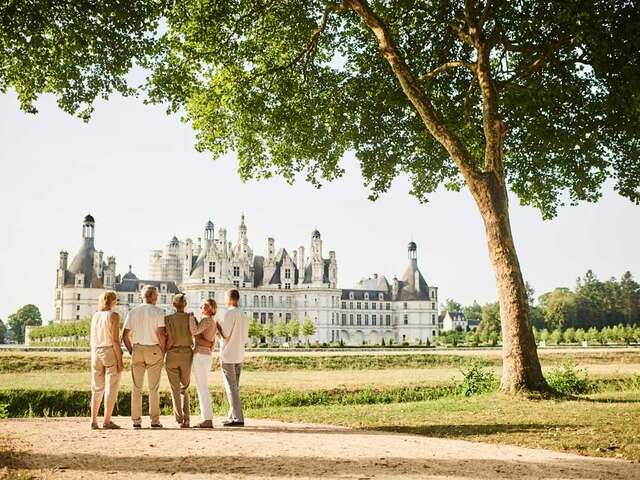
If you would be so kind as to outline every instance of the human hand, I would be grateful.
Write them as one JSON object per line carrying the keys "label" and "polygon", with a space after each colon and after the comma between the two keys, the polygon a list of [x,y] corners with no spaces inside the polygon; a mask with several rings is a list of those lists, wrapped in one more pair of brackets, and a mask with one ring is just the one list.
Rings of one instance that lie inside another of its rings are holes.
{"label": "human hand", "polygon": [[117,372],[120,373],[124,371],[124,365],[122,361],[121,360],[117,362]]}

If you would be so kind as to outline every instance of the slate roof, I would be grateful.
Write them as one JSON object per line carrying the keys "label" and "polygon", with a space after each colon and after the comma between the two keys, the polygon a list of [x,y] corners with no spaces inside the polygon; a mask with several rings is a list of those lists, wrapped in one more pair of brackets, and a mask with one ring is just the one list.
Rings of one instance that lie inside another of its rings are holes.
{"label": "slate roof", "polygon": [[[307,284],[312,283],[312,264],[310,263],[304,268],[304,274],[302,283]],[[329,273],[330,259],[323,259],[323,274],[322,283],[329,283]]]}
{"label": "slate roof", "polygon": [[398,292],[396,296],[395,300],[405,301],[416,300],[429,300],[429,295],[428,286],[424,278],[418,268],[416,260],[410,260],[410,263],[399,284]]}
{"label": "slate roof", "polygon": [[84,288],[103,288],[102,280],[98,276],[94,268],[94,253],[96,252],[93,238],[85,238],[82,246],[75,256],[68,268],[69,275],[65,274],[65,285],[75,286],[75,274],[84,273]]}
{"label": "slate roof", "polygon": [[160,284],[166,284],[167,288],[167,293],[176,294],[181,292],[175,283],[176,282],[166,282],[153,280],[127,279],[123,278],[122,282],[116,284],[114,289],[118,292],[138,292],[141,284],[144,285],[153,285],[158,289],[158,293],[165,293],[160,291]]}

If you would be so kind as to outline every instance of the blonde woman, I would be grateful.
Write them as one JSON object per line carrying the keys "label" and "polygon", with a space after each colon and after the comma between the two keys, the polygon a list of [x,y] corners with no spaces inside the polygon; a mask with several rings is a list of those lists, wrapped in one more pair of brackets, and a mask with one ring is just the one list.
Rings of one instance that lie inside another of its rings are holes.
{"label": "blonde woman", "polygon": [[194,427],[198,428],[213,428],[212,418],[213,418],[211,403],[211,398],[208,386],[208,379],[212,364],[212,354],[216,344],[216,336],[221,333],[221,328],[215,318],[217,307],[215,300],[211,299],[207,299],[202,302],[201,307],[202,319],[197,323],[193,313],[189,317],[189,326],[191,334],[195,336],[195,345],[192,363],[192,369],[196,385],[200,407],[202,421]]}
{"label": "blonde woman", "polygon": [[98,429],[97,415],[103,399],[105,397],[103,429],[120,429],[111,419],[112,412],[117,399],[121,374],[124,369],[119,333],[120,317],[118,313],[114,311],[117,301],[117,294],[113,291],[106,291],[99,297],[99,310],[92,316],[90,334],[92,382],[91,387],[92,392],[91,409],[91,429]]}

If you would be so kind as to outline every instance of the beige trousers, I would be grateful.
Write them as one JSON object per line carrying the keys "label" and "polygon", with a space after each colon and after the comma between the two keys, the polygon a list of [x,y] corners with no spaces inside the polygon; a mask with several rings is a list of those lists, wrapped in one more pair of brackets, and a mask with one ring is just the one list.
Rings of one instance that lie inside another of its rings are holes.
{"label": "beige trousers", "polygon": [[147,371],[147,376],[149,392],[149,414],[152,425],[160,423],[159,387],[161,374],[163,363],[163,355],[159,345],[148,345],[134,344],[132,354],[132,374],[133,384],[131,398],[131,413],[133,424],[140,424],[142,415],[142,392],[144,381],[144,375]]}
{"label": "beige trousers", "polygon": [[113,347],[97,347],[92,352],[91,358],[92,380],[91,388],[92,394],[92,400],[100,398],[100,404],[104,395],[105,397],[105,413],[112,411],[117,399],[121,374],[117,369],[117,361]]}
{"label": "beige trousers", "polygon": [[191,370],[193,353],[191,347],[174,347],[166,353],[165,366],[172,393],[173,410],[177,423],[184,423],[188,424],[190,420],[189,394],[188,390],[190,383]]}

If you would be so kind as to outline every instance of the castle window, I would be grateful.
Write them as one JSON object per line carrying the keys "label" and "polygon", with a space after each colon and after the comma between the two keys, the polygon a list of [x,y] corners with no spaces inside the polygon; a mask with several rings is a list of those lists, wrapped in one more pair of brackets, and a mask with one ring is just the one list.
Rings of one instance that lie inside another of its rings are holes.
{"label": "castle window", "polygon": [[235,288],[239,288],[239,282],[238,280],[234,280],[233,283],[233,284]]}
{"label": "castle window", "polygon": [[260,320],[261,324],[266,324],[266,315],[263,311],[261,314],[260,312]]}
{"label": "castle window", "polygon": [[361,325],[361,314],[357,314],[356,319],[356,321],[357,325]]}
{"label": "castle window", "polygon": [[[166,284],[162,283],[164,284],[161,284],[161,290],[162,292],[166,292],[167,291],[167,287]],[[164,301],[163,303],[165,303]]]}
{"label": "castle window", "polygon": [[271,324],[275,323],[273,321],[274,316],[272,312],[268,313],[268,319],[270,324]]}
{"label": "castle window", "polygon": [[253,298],[253,306],[255,307],[259,306],[259,298],[256,294]]}
{"label": "castle window", "polygon": [[291,277],[291,270],[288,268],[286,268],[284,274],[285,272],[285,279],[290,279]]}
{"label": "castle window", "polygon": [[383,299],[383,294],[381,293],[380,292],[378,297],[381,302],[384,298]]}
{"label": "castle window", "polygon": [[403,307],[405,310],[409,307],[408,306],[407,302],[405,302],[403,303]]}
{"label": "castle window", "polygon": [[434,310],[435,310],[436,306],[435,308],[435,304],[433,301],[431,304],[431,309]]}
{"label": "castle window", "polygon": [[390,303],[386,303],[386,310],[390,310]]}
{"label": "castle window", "polygon": [[369,306],[368,302],[364,302],[364,309],[367,310],[368,310],[368,306]]}
{"label": "castle window", "polygon": [[353,314],[350,314],[349,317],[349,323],[350,325],[354,325],[353,320],[354,320],[353,318]]}
{"label": "castle window", "polygon": [[365,292],[364,297],[365,300],[369,300],[369,296],[368,292]]}
{"label": "castle window", "polygon": [[354,299],[354,294],[353,292],[349,292],[349,297],[350,299]]}
{"label": "castle window", "polygon": [[208,292],[208,298],[210,299],[214,299],[215,301],[215,292],[211,291]]}
{"label": "castle window", "polygon": [[371,306],[372,310],[376,310],[377,304],[374,302],[372,302]]}
{"label": "castle window", "polygon": [[357,302],[356,307],[357,309],[361,309],[361,302]]}
{"label": "castle window", "polygon": [[253,312],[253,316],[254,320],[257,320],[255,321],[259,320],[259,313],[257,312]]}
{"label": "castle window", "polygon": [[285,283],[285,289],[291,289],[291,284],[289,283]]}
{"label": "castle window", "polygon": [[235,277],[239,277],[240,275],[240,267],[238,266],[234,266],[233,269],[233,274]]}
{"label": "castle window", "polygon": [[211,284],[215,284],[215,277],[209,277],[208,279],[208,283]]}
{"label": "castle window", "polygon": [[216,269],[216,263],[214,262],[209,262],[209,273],[215,273]]}
{"label": "castle window", "polygon": [[79,311],[80,310],[80,306],[78,305],[76,305],[76,311]]}
{"label": "castle window", "polygon": [[204,284],[206,282],[205,278],[202,278],[202,283]]}
{"label": "castle window", "polygon": [[391,324],[391,319],[390,315],[386,315],[385,322],[386,322],[386,326],[390,326]]}
{"label": "castle window", "polygon": [[349,309],[353,309],[353,303],[351,300],[349,303]]}
{"label": "castle window", "polygon": [[261,306],[266,308],[267,304],[266,296],[262,295],[264,296],[261,296]]}
{"label": "castle window", "polygon": [[79,302],[80,298],[80,294],[77,294],[77,299]]}
{"label": "castle window", "polygon": [[341,319],[342,325],[346,325],[346,314],[342,314]]}
{"label": "castle window", "polygon": [[59,289],[56,293],[56,299],[59,300],[61,299],[61,292]]}
{"label": "castle window", "polygon": [[408,324],[408,315],[406,314],[404,314],[403,318],[405,326],[406,325]]}
{"label": "castle window", "polygon": [[375,326],[376,326],[377,322],[377,317],[374,313],[374,315],[372,315],[372,325]]}
{"label": "castle window", "polygon": [[60,308],[56,308],[56,319],[60,320],[61,318],[60,312]]}
{"label": "castle window", "polygon": [[435,314],[432,314],[431,318],[432,320],[432,325],[435,325],[435,316],[436,318]]}
{"label": "castle window", "polygon": [[435,291],[432,290],[431,293],[431,298],[434,299],[435,299]]}
{"label": "castle window", "polygon": [[341,307],[342,309],[346,309],[346,302],[342,301],[344,302],[341,302]]}
{"label": "castle window", "polygon": [[161,304],[166,304],[167,302],[167,296],[165,295],[161,295]]}
{"label": "castle window", "polygon": [[80,316],[78,315],[76,315],[76,320],[80,320]]}
{"label": "castle window", "polygon": [[273,307],[273,296],[269,296],[268,299],[268,305],[269,307]]}
{"label": "castle window", "polygon": [[365,314],[364,317],[364,323],[367,327],[369,324],[369,318],[368,314]]}
{"label": "castle window", "polygon": [[287,322],[288,323],[291,319],[291,313],[285,313],[285,322]]}
{"label": "castle window", "polygon": [[292,305],[292,297],[288,296],[287,298],[286,296],[286,303],[287,307],[291,307]]}
{"label": "castle window", "polygon": [[132,294],[128,294],[127,297],[127,303],[133,303],[134,301],[134,295]]}

